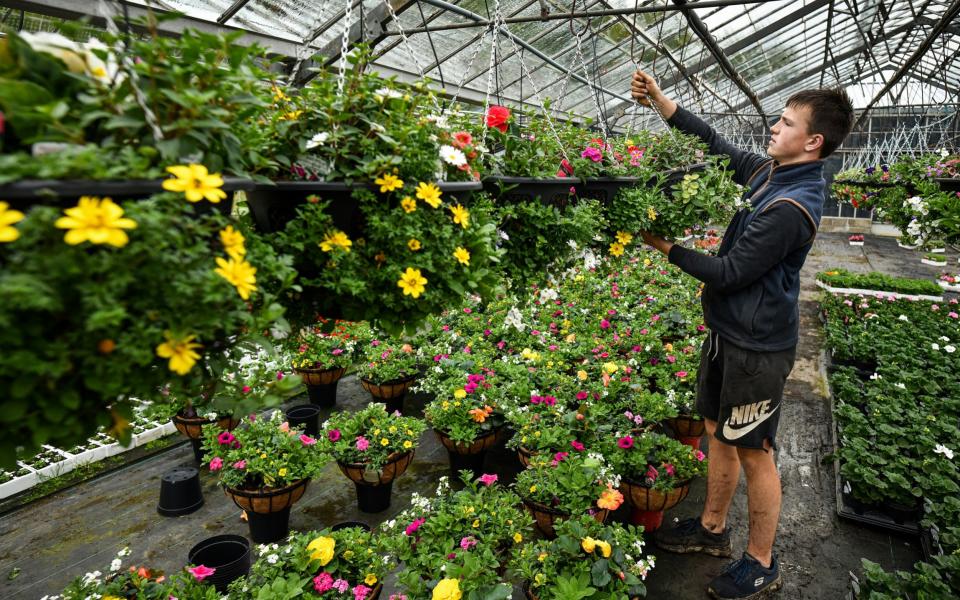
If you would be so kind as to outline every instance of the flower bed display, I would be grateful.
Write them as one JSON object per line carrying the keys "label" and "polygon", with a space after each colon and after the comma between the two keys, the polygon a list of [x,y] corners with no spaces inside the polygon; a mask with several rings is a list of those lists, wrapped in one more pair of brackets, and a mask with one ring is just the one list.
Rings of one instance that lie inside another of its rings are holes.
{"label": "flower bed display", "polygon": [[841,268],[836,268],[817,273],[816,278],[817,284],[828,292],[846,294],[858,294],[880,296],[889,296],[894,295],[907,299],[919,299],[939,301],[943,299],[935,284],[928,280],[894,277],[877,272],[861,273],[854,273]]}

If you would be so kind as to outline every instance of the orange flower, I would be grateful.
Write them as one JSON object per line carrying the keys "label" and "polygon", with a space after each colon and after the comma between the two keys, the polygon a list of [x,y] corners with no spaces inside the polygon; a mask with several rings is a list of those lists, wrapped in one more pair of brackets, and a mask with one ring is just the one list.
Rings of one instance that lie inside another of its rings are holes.
{"label": "orange flower", "polygon": [[623,495],[617,490],[608,485],[608,488],[602,492],[600,497],[597,502],[597,506],[602,509],[615,510],[620,507],[624,500]]}
{"label": "orange flower", "polygon": [[493,413],[493,408],[488,405],[485,405],[483,409],[487,415],[489,415]]}
{"label": "orange flower", "polygon": [[484,409],[476,408],[467,412],[470,414],[474,421],[478,423],[484,423],[488,415],[488,413]]}

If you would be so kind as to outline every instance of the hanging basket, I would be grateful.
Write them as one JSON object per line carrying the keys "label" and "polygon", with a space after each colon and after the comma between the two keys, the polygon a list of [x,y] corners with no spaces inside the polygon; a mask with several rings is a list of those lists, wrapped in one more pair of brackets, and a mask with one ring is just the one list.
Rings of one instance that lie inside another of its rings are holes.
{"label": "hanging basket", "polygon": [[369,470],[366,463],[348,463],[337,461],[338,466],[342,473],[355,483],[362,486],[372,486],[383,485],[391,482],[405,472],[414,458],[415,451],[392,454],[380,470]]}
{"label": "hanging basket", "polygon": [[667,419],[666,423],[677,437],[699,437],[705,434],[705,421],[701,418],[693,417],[689,415],[679,415],[676,417]]}
{"label": "hanging basket", "polygon": [[518,446],[518,459],[525,469],[529,466],[534,456],[538,455],[538,452],[532,451],[522,446]]}
{"label": "hanging basket", "polygon": [[293,369],[295,373],[301,376],[305,385],[310,386],[316,386],[329,385],[336,382],[341,379],[345,372],[346,368],[335,367],[327,369],[297,368]]}
{"label": "hanging basket", "polygon": [[467,455],[473,455],[484,452],[493,447],[500,442],[506,437],[506,429],[502,426],[494,429],[479,436],[471,442],[456,442],[452,440],[442,431],[435,430],[435,433],[443,446],[452,454]]}
{"label": "hanging basket", "polygon": [[240,419],[231,416],[223,417],[213,420],[198,416],[191,417],[183,415],[181,411],[172,417],[172,421],[179,432],[191,439],[199,439],[203,437],[202,427],[205,425],[211,425],[215,423],[221,429],[228,431],[235,429],[240,424]]}
{"label": "hanging basket", "polygon": [[575,202],[581,179],[566,177],[543,178],[498,176],[492,176],[482,179],[482,185],[484,190],[497,198],[497,202],[508,203],[517,203],[535,201],[539,200],[542,204],[555,207],[561,210]]}
{"label": "hanging basket", "polygon": [[310,480],[306,478],[294,482],[286,486],[278,488],[263,487],[254,489],[228,488],[224,489],[226,495],[231,498],[238,507],[248,512],[268,514],[282,511],[289,508],[303,496]]}
{"label": "hanging basket", "polygon": [[683,500],[689,493],[690,481],[683,482],[673,489],[668,491],[656,490],[629,479],[623,478],[619,489],[629,504],[636,509],[644,511],[663,511],[673,507]]}
{"label": "hanging basket", "polygon": [[368,379],[361,378],[361,386],[373,396],[376,400],[389,400],[403,396],[416,380],[416,375],[412,375],[407,377],[388,381],[378,384],[374,383]]}
{"label": "hanging basket", "polygon": [[[553,539],[557,537],[554,526],[557,521],[561,521],[570,517],[571,513],[553,508],[525,498],[522,498],[524,506],[533,517],[537,528],[547,539]],[[609,511],[605,509],[601,509],[591,515],[598,523],[602,524],[606,521]]]}

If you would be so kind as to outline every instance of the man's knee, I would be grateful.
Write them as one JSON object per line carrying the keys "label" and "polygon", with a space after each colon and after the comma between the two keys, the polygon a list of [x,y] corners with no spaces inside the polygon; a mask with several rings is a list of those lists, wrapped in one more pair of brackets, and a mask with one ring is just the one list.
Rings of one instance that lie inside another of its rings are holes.
{"label": "man's knee", "polygon": [[768,439],[764,439],[764,448],[745,448],[737,447],[737,453],[746,473],[749,477],[750,472],[766,468],[770,465],[774,464],[773,453],[772,454],[770,443]]}
{"label": "man's knee", "polygon": [[717,422],[709,419],[704,419],[705,429],[707,433],[713,438],[715,434],[717,426]]}

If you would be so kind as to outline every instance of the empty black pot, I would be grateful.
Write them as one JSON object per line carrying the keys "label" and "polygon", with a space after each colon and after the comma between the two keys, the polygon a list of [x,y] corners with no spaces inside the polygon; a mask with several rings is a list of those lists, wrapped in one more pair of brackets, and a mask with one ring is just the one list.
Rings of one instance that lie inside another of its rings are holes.
{"label": "empty black pot", "polygon": [[277,542],[287,537],[289,533],[290,506],[277,512],[267,513],[256,513],[247,511],[247,516],[250,534],[251,538],[255,543],[262,544]]}
{"label": "empty black pot", "polygon": [[215,569],[214,573],[207,577],[207,581],[213,584],[218,592],[224,593],[231,582],[249,573],[251,564],[250,543],[244,536],[230,534],[216,536],[202,540],[189,551],[188,558],[189,564],[206,566]]}
{"label": "empty black pot", "polygon": [[391,500],[393,480],[388,483],[377,485],[362,485],[355,482],[358,501],[358,507],[361,512],[368,513],[379,513],[390,507]]}
{"label": "empty black pot", "polygon": [[304,404],[288,408],[285,412],[288,422],[291,427],[303,425],[305,434],[316,437],[319,431],[319,416],[321,411],[321,407],[315,404]]}
{"label": "empty black pot", "polygon": [[160,498],[157,507],[158,513],[163,516],[172,517],[189,514],[200,508],[204,502],[199,477],[199,472],[197,468],[189,466],[179,466],[165,473],[161,478]]}
{"label": "empty black pot", "polygon": [[311,403],[325,408],[331,408],[335,406],[339,379],[329,384],[317,385],[307,385],[308,395]]}

